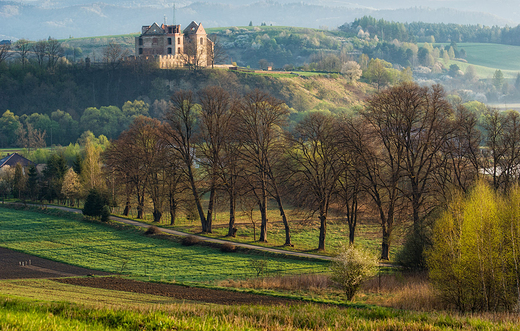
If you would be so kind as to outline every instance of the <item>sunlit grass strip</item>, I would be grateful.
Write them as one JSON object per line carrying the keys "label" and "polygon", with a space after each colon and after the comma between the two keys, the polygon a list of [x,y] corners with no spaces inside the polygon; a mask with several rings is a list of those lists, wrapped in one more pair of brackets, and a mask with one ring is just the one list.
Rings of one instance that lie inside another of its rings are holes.
{"label": "sunlit grass strip", "polygon": [[133,277],[145,278],[156,281],[190,281],[201,282],[226,279],[238,279],[254,276],[256,271],[251,266],[251,260],[268,259],[267,274],[289,274],[327,272],[327,262],[306,260],[294,260],[286,258],[266,257],[257,254],[223,253],[217,249],[199,246],[186,247],[174,242],[146,237],[136,230],[117,230],[101,224],[89,223],[62,217],[24,211],[1,208],[0,219],[0,245],[9,248],[57,261],[109,272],[127,274]]}
{"label": "sunlit grass strip", "polygon": [[[182,303],[178,302],[153,304],[153,296],[95,289],[81,289],[77,286],[74,291],[84,292],[77,298],[71,293],[59,289],[63,284],[53,285],[57,294],[53,295],[52,291],[42,294],[50,297],[37,300],[20,298],[35,290],[33,286],[24,287],[23,283],[17,282],[18,297],[0,295],[0,329],[37,330],[72,330],[76,329],[101,330],[169,330],[173,329],[186,330],[496,330],[519,330],[514,318],[503,321],[487,319],[483,317],[462,317],[446,313],[420,313],[376,307],[359,309],[307,304],[291,306],[223,306],[212,304]],[[141,303],[141,308],[130,307],[115,309],[111,306],[119,297],[126,300],[130,295]],[[97,298],[101,298],[110,291],[111,298],[105,301],[101,300],[93,306],[86,303],[81,296],[86,295],[89,290]],[[51,281],[38,281],[42,284]],[[0,292],[5,292],[3,287]],[[49,302],[55,300],[61,302]]]}
{"label": "sunlit grass strip", "polygon": [[143,294],[79,286],[56,282],[51,280],[43,279],[29,279],[25,280],[10,280],[0,281],[0,293],[7,295],[21,297],[28,299],[40,301],[59,302],[70,302],[80,304],[94,308],[128,309],[149,310],[154,309],[159,305],[168,305],[183,302],[178,300],[168,297],[147,294]]}

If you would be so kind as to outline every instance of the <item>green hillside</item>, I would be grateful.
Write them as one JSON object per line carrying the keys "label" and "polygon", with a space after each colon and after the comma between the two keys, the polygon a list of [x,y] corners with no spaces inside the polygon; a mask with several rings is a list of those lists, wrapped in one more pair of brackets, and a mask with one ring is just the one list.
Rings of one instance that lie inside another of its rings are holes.
{"label": "green hillside", "polygon": [[467,55],[466,62],[458,60],[453,60],[449,61],[448,66],[456,63],[463,72],[469,65],[473,65],[481,79],[491,78],[496,70],[498,69],[502,71],[505,78],[515,78],[520,71],[520,46],[515,46],[499,44],[485,43],[459,43],[457,45],[459,49],[464,49]]}
{"label": "green hillside", "polygon": [[[280,68],[287,64],[300,66],[308,62],[310,55],[322,52],[328,52],[351,51],[353,47],[348,38],[348,34],[340,31],[333,31],[305,28],[278,26],[259,26],[251,27],[234,27],[212,28],[205,29],[208,35],[217,35],[218,43],[227,55],[225,63],[237,62],[239,66],[258,68],[258,60],[263,59],[273,64],[276,68]],[[65,48],[81,48],[83,57],[89,56],[92,60],[97,61],[101,59],[103,49],[110,41],[124,46],[134,55],[134,38],[139,34],[135,34],[104,36],[100,36],[88,38],[74,38],[61,40]]]}

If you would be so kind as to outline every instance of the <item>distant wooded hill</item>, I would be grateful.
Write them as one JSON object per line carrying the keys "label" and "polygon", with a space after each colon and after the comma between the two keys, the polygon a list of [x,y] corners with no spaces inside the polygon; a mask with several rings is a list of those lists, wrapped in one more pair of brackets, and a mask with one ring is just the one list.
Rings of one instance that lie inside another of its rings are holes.
{"label": "distant wooded hill", "polygon": [[[386,4],[381,7],[393,9],[378,10],[369,7],[371,2],[363,3],[364,7],[344,2],[336,2],[332,6],[315,1],[310,3],[281,1],[228,3],[199,2],[177,6],[176,22],[185,26],[192,20],[203,23],[205,27],[243,26],[251,22],[256,26],[260,24],[307,27],[312,28],[327,27],[332,29],[358,18],[367,15],[392,21],[407,22],[420,21],[433,23],[438,22],[465,24],[480,24],[490,26],[515,25],[515,21],[504,19],[486,12],[477,12],[475,8],[462,8],[458,9],[417,7],[405,9],[400,9]],[[170,2],[166,6],[164,2],[117,1],[106,0],[102,2],[91,3],[83,1],[45,3],[45,6],[33,1],[0,1],[0,16],[1,20],[0,39],[18,39],[23,38],[35,40],[51,37],[60,39],[70,37],[83,37],[99,35],[117,35],[138,32],[141,26],[155,22],[163,23],[165,15],[171,24],[173,13]],[[408,6],[416,6],[413,4],[404,4]]]}

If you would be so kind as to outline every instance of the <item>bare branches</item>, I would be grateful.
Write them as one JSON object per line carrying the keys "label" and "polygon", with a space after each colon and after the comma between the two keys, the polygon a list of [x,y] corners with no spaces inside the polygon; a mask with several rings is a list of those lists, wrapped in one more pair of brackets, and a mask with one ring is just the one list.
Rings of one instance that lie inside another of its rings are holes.
{"label": "bare branches", "polygon": [[8,59],[13,54],[11,51],[11,44],[3,44],[1,45],[0,46],[0,64]]}
{"label": "bare branches", "polygon": [[30,45],[28,40],[24,39],[21,39],[16,42],[14,47],[16,51],[19,55],[22,63],[23,68],[25,69],[25,64],[27,61],[28,54],[30,50]]}
{"label": "bare branches", "polygon": [[298,124],[290,136],[290,148],[288,148],[288,154],[295,166],[293,170],[295,174],[294,180],[303,184],[302,191],[309,191],[314,201],[313,206],[319,212],[320,226],[320,232],[318,250],[325,250],[326,225],[328,210],[337,187],[341,172],[342,152],[337,141],[338,133],[337,119],[331,115],[327,115],[323,113],[316,112],[310,114]]}
{"label": "bare branches", "polygon": [[117,69],[124,60],[129,54],[129,51],[120,45],[112,41],[103,49],[103,60],[107,67],[113,70]]}

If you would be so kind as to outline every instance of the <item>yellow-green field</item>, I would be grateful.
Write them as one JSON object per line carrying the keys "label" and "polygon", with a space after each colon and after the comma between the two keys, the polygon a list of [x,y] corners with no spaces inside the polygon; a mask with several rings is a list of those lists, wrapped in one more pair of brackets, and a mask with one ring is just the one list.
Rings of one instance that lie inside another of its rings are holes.
{"label": "yellow-green field", "polygon": [[465,71],[469,65],[473,65],[475,68],[480,79],[491,79],[496,70],[501,70],[506,79],[514,79],[520,71],[520,46],[485,43],[459,43],[457,45],[459,50],[463,48],[466,52],[466,62],[454,60],[450,60],[447,65],[457,64],[462,71]]}

